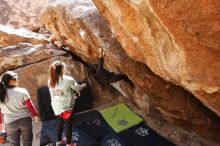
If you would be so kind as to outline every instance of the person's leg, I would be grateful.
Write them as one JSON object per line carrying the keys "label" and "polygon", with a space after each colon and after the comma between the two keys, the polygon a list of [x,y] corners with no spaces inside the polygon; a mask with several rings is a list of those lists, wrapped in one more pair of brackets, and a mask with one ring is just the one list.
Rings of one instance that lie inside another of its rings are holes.
{"label": "person's leg", "polygon": [[47,144],[40,144],[40,146],[47,146]]}
{"label": "person's leg", "polygon": [[114,83],[121,80],[129,81],[130,83],[130,81],[126,75],[122,74],[112,74],[112,76],[110,80],[110,83]]}
{"label": "person's leg", "polygon": [[49,121],[49,125],[48,126],[50,127],[47,127],[47,133],[50,143],[52,143],[53,146],[55,146],[57,141],[58,141],[57,130],[58,122],[56,118],[55,120],[51,120]]}
{"label": "person's leg", "polygon": [[57,134],[57,138],[58,142],[62,141],[62,134],[63,130],[64,120],[62,118],[58,117],[58,123]]}
{"label": "person's leg", "polygon": [[65,128],[66,140],[67,140],[66,144],[70,144],[71,143],[72,135],[72,126],[73,122],[72,124],[73,119],[72,121],[73,117],[73,113],[68,120],[65,120]]}
{"label": "person's leg", "polygon": [[101,78],[103,77],[103,73],[104,69],[103,67],[104,59],[103,58],[99,58],[98,63],[96,70],[96,77]]}
{"label": "person's leg", "polygon": [[21,134],[22,138],[23,146],[32,146],[33,137],[32,126],[32,121],[31,117],[28,117],[20,119],[19,125],[20,125]]}
{"label": "person's leg", "polygon": [[17,120],[9,124],[6,124],[6,131],[9,141],[9,145],[12,146],[20,146],[20,134],[19,123],[18,125],[19,121]]}
{"label": "person's leg", "polygon": [[42,124],[41,132],[40,141],[40,146],[45,146],[50,143],[50,142],[49,138],[47,134],[47,130],[48,124],[47,126],[47,121],[43,121]]}

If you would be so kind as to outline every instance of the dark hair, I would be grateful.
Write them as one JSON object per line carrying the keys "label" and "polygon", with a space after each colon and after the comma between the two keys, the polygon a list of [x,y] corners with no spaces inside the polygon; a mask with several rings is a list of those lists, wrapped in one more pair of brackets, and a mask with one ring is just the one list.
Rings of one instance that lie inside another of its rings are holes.
{"label": "dark hair", "polygon": [[54,63],[50,65],[49,72],[49,80],[50,78],[49,82],[49,86],[53,88],[55,87],[55,86],[59,81],[59,77],[62,77],[63,73],[62,75],[62,69],[63,69],[65,64],[63,62],[59,61],[55,61]]}
{"label": "dark hair", "polygon": [[0,102],[3,103],[4,103],[7,97],[7,88],[10,88],[13,87],[8,84],[11,82],[9,81],[18,77],[17,73],[16,73],[12,71],[8,71],[4,73],[1,78],[0,85]]}

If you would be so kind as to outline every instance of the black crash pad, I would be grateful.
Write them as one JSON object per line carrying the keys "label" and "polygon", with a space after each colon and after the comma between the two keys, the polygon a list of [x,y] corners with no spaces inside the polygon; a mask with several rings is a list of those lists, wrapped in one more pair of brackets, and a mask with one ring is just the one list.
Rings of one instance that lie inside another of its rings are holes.
{"label": "black crash pad", "polygon": [[124,142],[126,142],[126,145],[129,146],[175,146],[174,144],[163,137],[161,136],[145,124],[143,123],[140,124],[134,127],[128,129],[120,133],[119,134],[119,135]]}
{"label": "black crash pad", "polygon": [[99,145],[96,140],[95,140],[82,131],[75,127],[73,127],[72,134],[72,143],[76,143],[77,146],[97,146]]}
{"label": "black crash pad", "polygon": [[113,132],[115,131],[111,131],[105,135],[99,142],[100,145],[103,146],[127,146],[124,142],[117,134],[118,133]]}
{"label": "black crash pad", "polygon": [[87,86],[80,91],[80,95],[75,101],[74,109],[74,113],[76,113],[88,110],[92,108],[92,101],[93,101],[95,97],[92,95],[91,90],[89,86]]}
{"label": "black crash pad", "polygon": [[112,129],[111,129],[107,122],[104,119],[101,114],[97,111],[91,111],[89,112],[77,115],[74,116],[74,119],[76,127],[81,130],[88,135],[94,139],[97,140],[101,139],[104,136],[110,131],[114,130]]}

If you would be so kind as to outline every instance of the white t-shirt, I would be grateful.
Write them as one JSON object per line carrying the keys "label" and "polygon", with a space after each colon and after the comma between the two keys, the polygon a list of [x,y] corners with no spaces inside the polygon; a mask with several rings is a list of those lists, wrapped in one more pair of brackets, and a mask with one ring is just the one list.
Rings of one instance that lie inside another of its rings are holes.
{"label": "white t-shirt", "polygon": [[77,83],[72,77],[64,75],[62,79],[59,79],[59,83],[53,88],[49,87],[49,89],[51,97],[51,104],[54,111],[55,115],[59,115],[63,112],[68,110],[72,110],[74,106],[75,102],[74,94],[73,90],[74,91],[78,92],[84,88],[84,86],[82,85],[77,84]]}
{"label": "white t-shirt", "polygon": [[8,88],[7,91],[7,97],[8,97],[5,102],[0,104],[1,111],[3,115],[4,123],[8,124],[11,123],[16,120],[26,117],[30,117],[32,115],[27,111],[27,107],[26,109],[24,101],[30,98],[30,96],[27,90],[23,88],[18,87],[14,87],[12,88]]}

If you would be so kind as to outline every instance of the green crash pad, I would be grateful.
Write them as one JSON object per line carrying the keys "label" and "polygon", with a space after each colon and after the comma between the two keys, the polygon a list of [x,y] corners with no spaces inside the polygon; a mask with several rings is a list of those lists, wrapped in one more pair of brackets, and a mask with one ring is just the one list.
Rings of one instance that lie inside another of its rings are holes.
{"label": "green crash pad", "polygon": [[119,133],[129,128],[137,125],[143,121],[143,119],[141,118],[129,109],[124,103],[121,103],[112,107],[107,108],[100,111],[102,115],[109,125],[113,128],[116,133]]}

